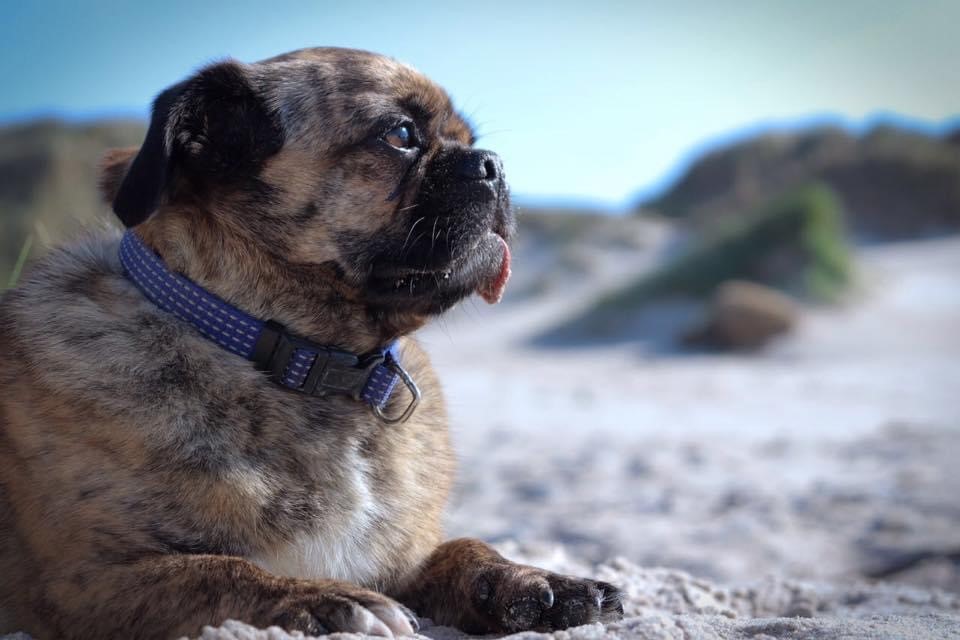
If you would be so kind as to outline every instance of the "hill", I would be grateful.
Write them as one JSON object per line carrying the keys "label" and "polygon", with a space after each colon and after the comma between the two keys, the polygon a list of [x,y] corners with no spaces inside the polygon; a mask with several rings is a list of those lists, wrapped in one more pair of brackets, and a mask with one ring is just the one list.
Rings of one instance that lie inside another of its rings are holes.
{"label": "hill", "polygon": [[102,203],[96,189],[97,167],[100,158],[107,148],[138,145],[144,136],[144,125],[136,121],[108,121],[79,125],[52,120],[42,120],[0,128],[0,289],[5,282],[19,253],[29,237],[35,254],[45,245],[55,244],[85,225],[112,218],[107,207]]}
{"label": "hill", "polygon": [[685,220],[698,227],[714,223],[719,218],[738,216],[753,210],[786,191],[813,182],[824,183],[836,193],[847,213],[848,226],[858,238],[879,240],[928,236],[960,228],[960,129],[940,137],[888,126],[878,126],[859,136],[839,128],[821,127],[793,133],[764,134],[708,153],[698,160],[664,194],[639,204],[638,211],[654,211],[666,216]]}

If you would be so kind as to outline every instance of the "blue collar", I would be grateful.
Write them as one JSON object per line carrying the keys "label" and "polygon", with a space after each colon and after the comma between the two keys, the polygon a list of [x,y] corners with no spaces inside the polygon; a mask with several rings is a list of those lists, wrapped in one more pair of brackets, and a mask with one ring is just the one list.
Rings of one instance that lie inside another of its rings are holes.
{"label": "blue collar", "polygon": [[[253,362],[258,369],[267,373],[272,381],[288,389],[306,394],[322,396],[333,394],[347,395],[370,405],[374,413],[389,424],[408,420],[420,400],[420,391],[399,362],[396,341],[383,351],[360,356],[331,347],[316,344],[289,334],[279,323],[256,319],[219,298],[183,276],[171,271],[160,257],[147,247],[132,230],[126,230],[120,244],[120,260],[126,276],[156,305],[191,325],[204,336],[224,349]],[[413,398],[400,416],[388,417],[382,411],[401,380]]]}

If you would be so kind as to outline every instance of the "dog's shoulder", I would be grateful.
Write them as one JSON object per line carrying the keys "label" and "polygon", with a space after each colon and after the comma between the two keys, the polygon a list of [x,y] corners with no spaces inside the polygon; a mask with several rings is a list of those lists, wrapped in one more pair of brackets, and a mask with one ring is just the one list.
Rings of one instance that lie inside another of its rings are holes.
{"label": "dog's shoulder", "polygon": [[28,268],[18,285],[5,293],[0,303],[0,336],[5,348],[7,364],[15,369],[25,366],[30,367],[42,377],[48,373],[55,374],[57,364],[70,365],[78,349],[101,347],[100,340],[112,338],[117,320],[110,307],[122,309],[119,298],[124,288],[116,249],[120,238],[116,233],[108,232],[89,236],[64,246],[53,249]]}
{"label": "dog's shoulder", "polygon": [[[91,401],[128,396],[148,381],[161,381],[165,368],[170,382],[171,364],[188,347],[198,360],[212,353],[182,325],[147,301],[123,274],[118,255],[119,233],[111,231],[92,234],[50,252],[34,264],[17,287],[6,293],[0,305],[0,335],[6,351],[10,376],[28,372],[34,385],[68,395],[78,394]],[[187,376],[191,368],[180,367]]]}
{"label": "dog's shoulder", "polygon": [[100,279],[121,276],[118,252],[120,236],[116,230],[95,233],[90,233],[70,243],[52,249],[26,269],[17,286],[5,293],[0,306],[8,323],[3,328],[10,330],[10,321],[32,324],[39,319],[38,313],[57,309],[57,313],[43,320],[47,322],[56,322],[80,310],[89,311],[87,307],[81,309],[71,304],[81,299],[96,300],[98,289],[104,284]]}

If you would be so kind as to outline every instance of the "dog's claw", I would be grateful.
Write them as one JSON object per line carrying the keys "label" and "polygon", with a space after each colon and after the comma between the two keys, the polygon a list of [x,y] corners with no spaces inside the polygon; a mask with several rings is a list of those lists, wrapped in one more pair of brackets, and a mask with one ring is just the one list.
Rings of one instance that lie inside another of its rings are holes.
{"label": "dog's claw", "polygon": [[540,591],[540,601],[544,608],[548,609],[552,607],[554,603],[554,595],[553,591],[548,587],[546,587]]}
{"label": "dog's claw", "polygon": [[489,582],[485,578],[481,578],[477,583],[476,587],[477,591],[477,596],[480,601],[485,601],[489,599],[491,592],[491,586]]}

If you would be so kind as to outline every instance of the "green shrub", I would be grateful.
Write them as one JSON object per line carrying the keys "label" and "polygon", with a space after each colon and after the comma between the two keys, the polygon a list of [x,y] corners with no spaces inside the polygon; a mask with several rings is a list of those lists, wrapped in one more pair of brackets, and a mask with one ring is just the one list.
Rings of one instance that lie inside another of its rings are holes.
{"label": "green shrub", "polygon": [[777,199],[753,214],[707,230],[701,242],[688,252],[634,283],[604,297],[597,304],[596,310],[614,310],[634,307],[659,298],[675,296],[703,297],[708,295],[723,282],[732,279],[750,280],[774,286],[799,296],[818,301],[833,301],[851,281],[851,261],[844,237],[842,212],[837,200],[828,188],[814,184]]}

